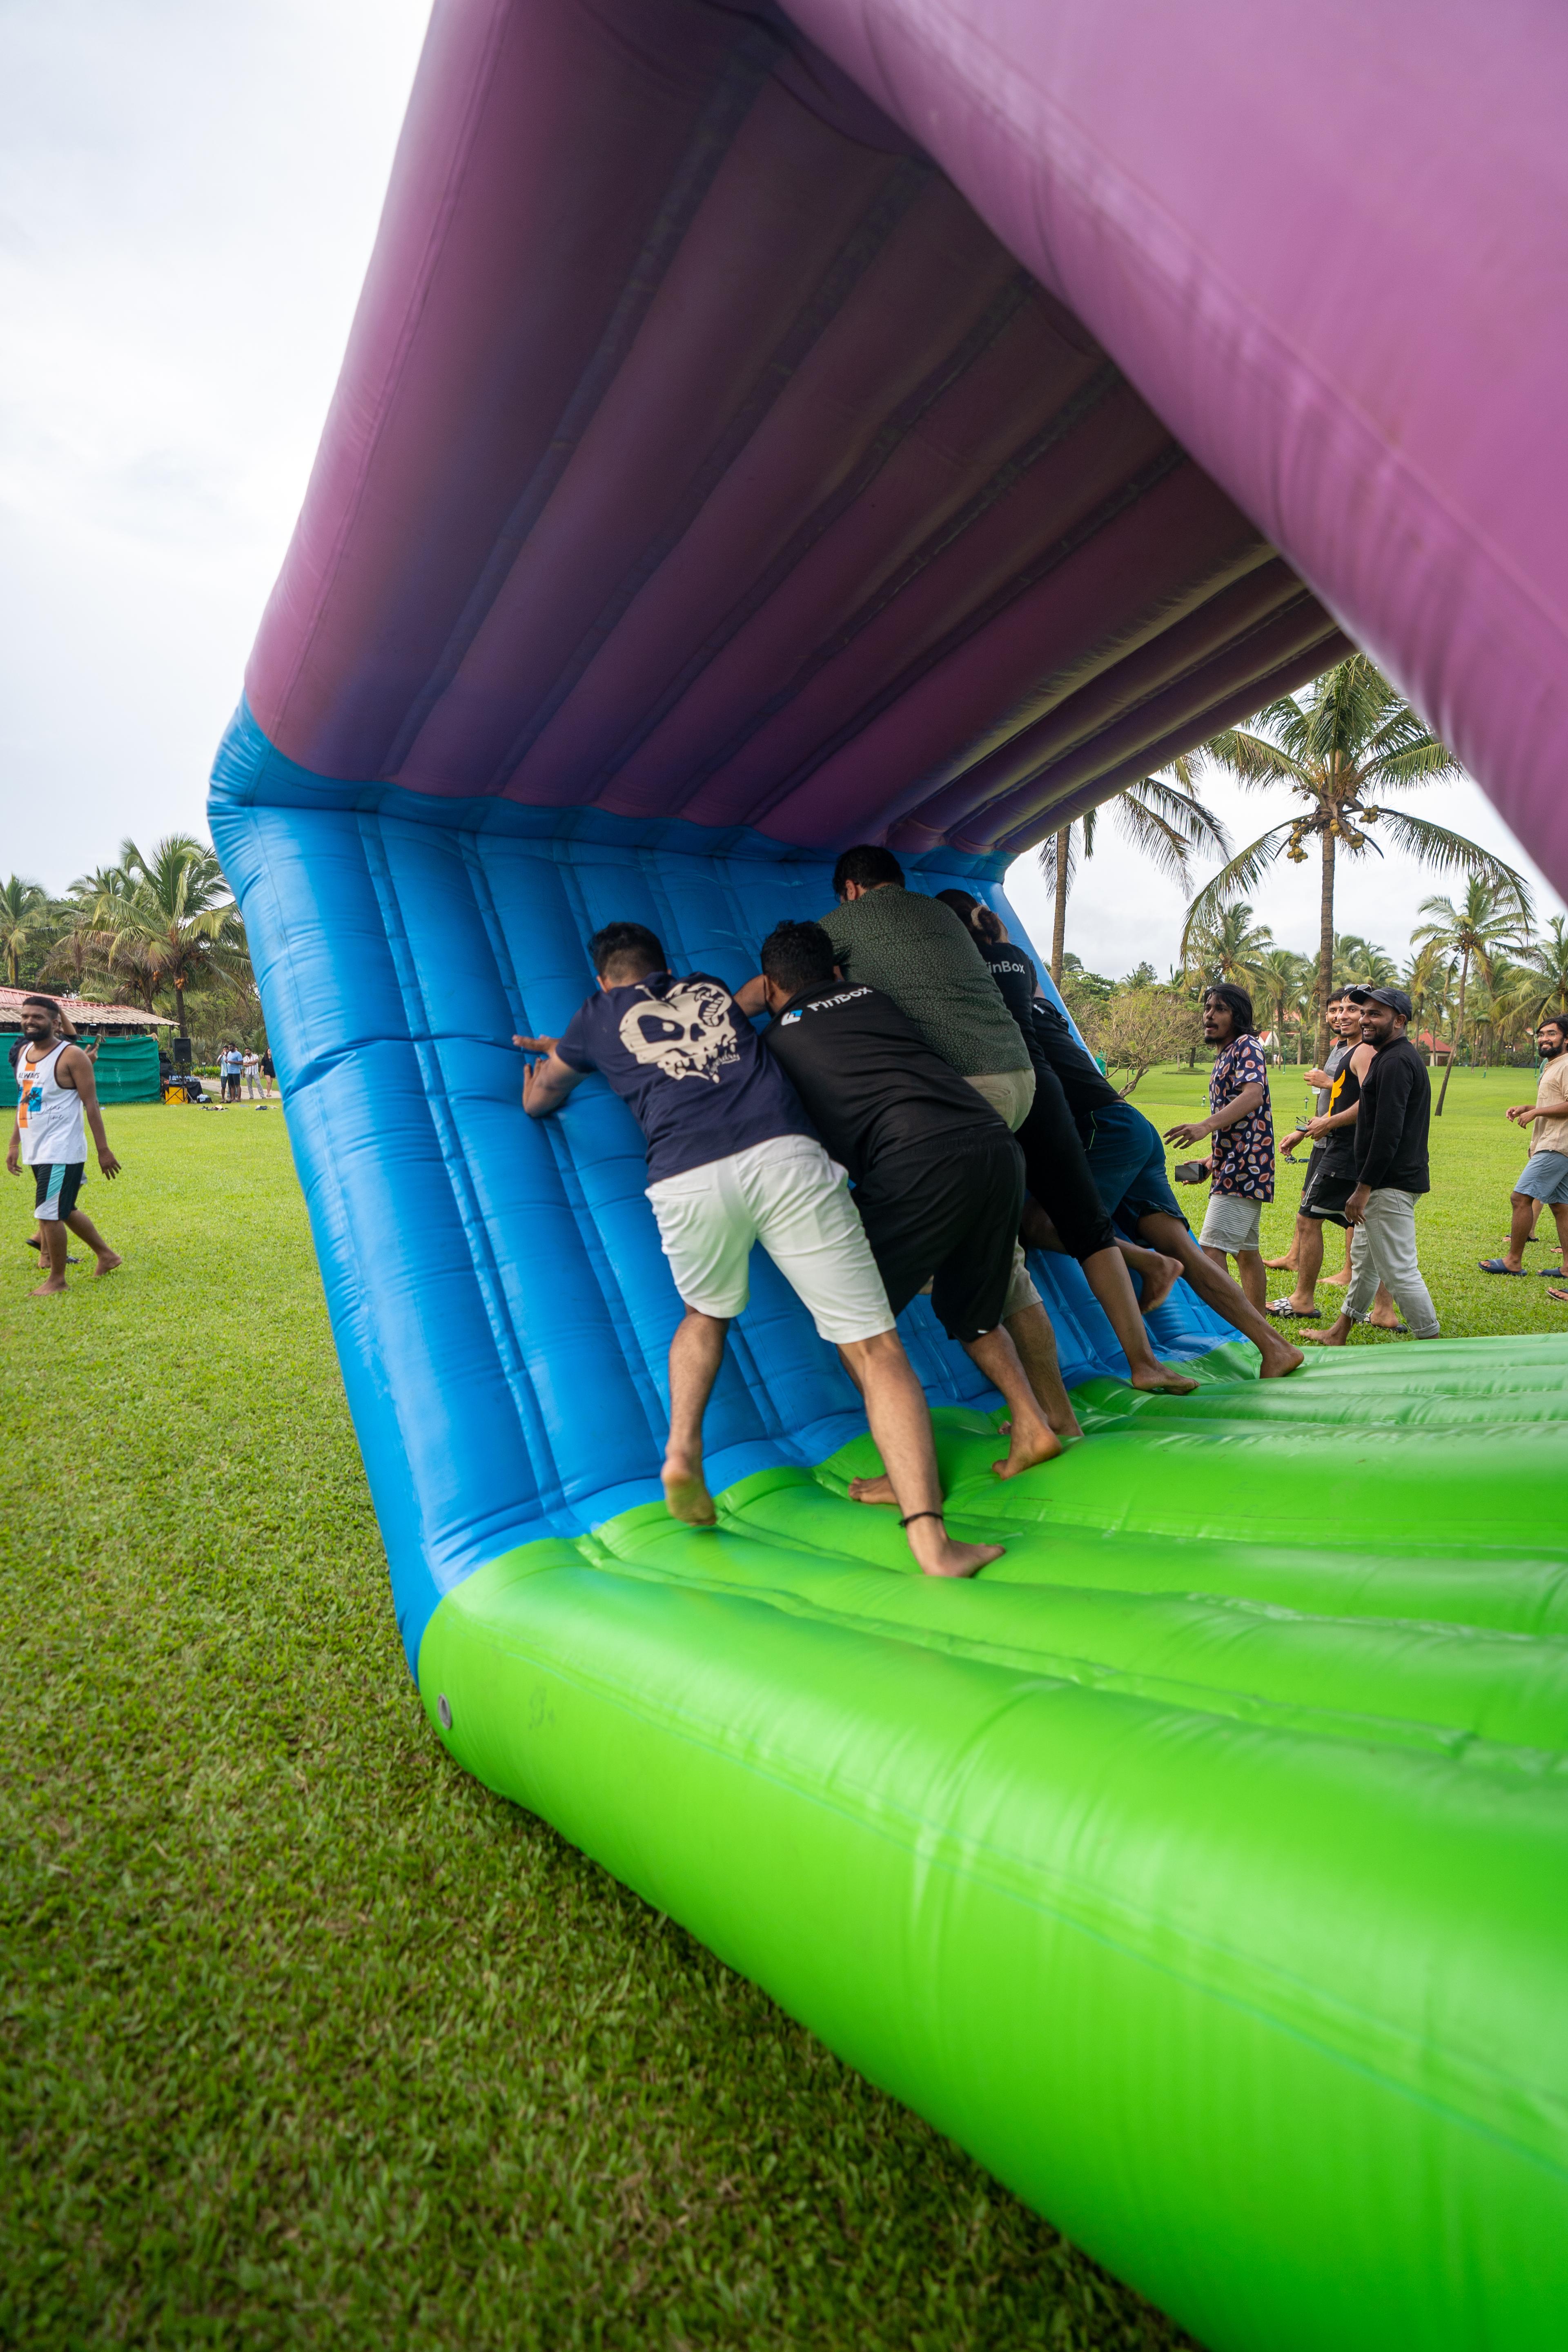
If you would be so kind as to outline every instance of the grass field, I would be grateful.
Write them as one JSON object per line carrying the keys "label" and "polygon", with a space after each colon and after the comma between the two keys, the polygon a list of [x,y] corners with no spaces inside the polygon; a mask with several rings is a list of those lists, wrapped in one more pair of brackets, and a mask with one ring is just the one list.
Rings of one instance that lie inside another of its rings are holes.
{"label": "grass field", "polygon": [[[0,2342],[27,2345],[548,2347],[1169,2347],[1185,2339],[680,1933],[531,1819],[462,1776],[430,1738],[401,1660],[377,1536],[338,1378],[279,1111],[112,1113],[125,1179],[86,1201],[127,1257],[123,1275],[35,1304],[23,1182],[11,1192],[0,1329],[9,1389],[0,1563],[5,1675],[0,1761],[5,1983],[1,2038]],[[1500,1110],[1532,1089],[1520,1075],[1458,1074],[1436,1142],[1436,1192],[1421,1222],[1426,1273],[1450,1333],[1558,1327],[1542,1282],[1488,1280],[1473,1264],[1500,1246],[1521,1150]],[[1203,1075],[1151,1076],[1134,1098],[1164,1124],[1201,1100]],[[1271,1224],[1288,1234],[1294,1185]]]}

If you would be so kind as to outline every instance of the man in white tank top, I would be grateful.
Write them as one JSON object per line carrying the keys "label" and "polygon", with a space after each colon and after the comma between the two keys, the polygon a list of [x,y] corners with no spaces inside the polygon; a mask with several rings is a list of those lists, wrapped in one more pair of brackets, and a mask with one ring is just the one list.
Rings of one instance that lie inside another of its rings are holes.
{"label": "man in white tank top", "polygon": [[84,1052],[60,1035],[58,1009],[49,997],[28,996],[20,1013],[25,1043],[16,1066],[19,1100],[5,1165],[14,1176],[25,1162],[34,1172],[40,1258],[44,1277],[32,1296],[57,1294],[66,1289],[67,1227],[96,1253],[95,1275],[105,1276],[121,1264],[121,1258],[77,1205],[87,1157],[86,1129],[90,1126],[101,1171],[107,1180],[118,1176],[121,1167],[107,1141],[91,1063]]}

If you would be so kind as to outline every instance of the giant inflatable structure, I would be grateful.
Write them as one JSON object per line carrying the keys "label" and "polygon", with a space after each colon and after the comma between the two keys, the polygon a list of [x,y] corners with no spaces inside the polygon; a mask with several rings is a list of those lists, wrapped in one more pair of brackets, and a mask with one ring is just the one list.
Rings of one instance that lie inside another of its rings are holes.
{"label": "giant inflatable structure", "polygon": [[557,1032],[589,985],[585,935],[612,916],[650,922],[677,960],[741,980],[779,915],[821,910],[837,846],[885,838],[922,888],[962,878],[994,899],[1018,850],[1361,642],[1471,764],[1546,869],[1568,880],[1568,534],[1563,533],[1568,32],[1546,0],[438,0],[322,450],[214,782],[213,831],[241,899],[409,1658],[437,1734],[467,1766],[555,1823],[1223,2352],[1542,2347],[1568,2310],[1568,1560],[1561,1502],[1563,1344],[1544,1339],[1351,1353],[1272,1384],[1191,1298],[1162,1309],[1161,1341],[1201,1371],[1193,1399],[1139,1399],[1073,1269],[1048,1278],[1089,1442],[1001,1489],[985,1395],[918,1307],[907,1337],[938,1412],[952,1522],[1009,1546],[973,1587],[921,1580],[888,1517],[845,1497],[868,1446],[845,1379],[763,1261],[708,1425],[720,1533],[681,1528],[658,1501],[663,1354],[676,1315],[629,1117],[595,1083],[546,1128],[522,1118],[513,1031]]}

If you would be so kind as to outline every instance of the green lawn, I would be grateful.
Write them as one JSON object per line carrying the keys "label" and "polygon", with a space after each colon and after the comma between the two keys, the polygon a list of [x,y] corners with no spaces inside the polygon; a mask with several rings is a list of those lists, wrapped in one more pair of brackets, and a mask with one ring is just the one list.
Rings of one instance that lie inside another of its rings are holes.
{"label": "green lawn", "polygon": [[[86,1200],[128,1259],[123,1276],[35,1304],[24,1179],[13,1187],[0,1335],[11,1384],[0,1555],[5,1679],[0,1757],[5,1983],[1,2045],[0,2342],[44,2347],[97,2345],[558,2347],[1171,2347],[1185,2339],[735,1977],[544,1828],[459,1774],[429,1736],[402,1664],[377,1538],[338,1377],[279,1110],[112,1112],[126,1178]],[[1451,1332],[1557,1327],[1542,1282],[1488,1282],[1472,1265],[1500,1244],[1520,1148],[1500,1114],[1530,1083],[1458,1073],[1438,1138],[1436,1195],[1424,1220],[1427,1272]],[[1200,1100],[1203,1074],[1149,1077],[1134,1099],[1164,1121]]]}
{"label": "green lawn", "polygon": [[376,1532],[343,1400],[279,1110],[111,1112],[124,1180],[90,1185],[85,1203],[127,1255],[124,1275],[34,1303],[24,1178],[12,1190],[0,1340],[11,1381],[0,1556],[4,1670],[0,1757],[5,1983],[0,2051],[0,2344],[374,2347],[773,2346],[1169,2347],[1184,2340],[945,2143],[544,1827],[461,1775],[430,1737],[403,1664]]}

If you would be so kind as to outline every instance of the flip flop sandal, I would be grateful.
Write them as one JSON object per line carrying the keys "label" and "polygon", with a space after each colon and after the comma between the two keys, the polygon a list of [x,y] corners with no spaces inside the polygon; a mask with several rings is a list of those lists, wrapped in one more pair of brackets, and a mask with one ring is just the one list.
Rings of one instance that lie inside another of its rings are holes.
{"label": "flip flop sandal", "polygon": [[1489,1274],[1522,1277],[1524,1269],[1510,1268],[1501,1258],[1494,1258],[1489,1260],[1479,1262],[1479,1270]]}
{"label": "flip flop sandal", "polygon": [[1270,1316],[1282,1319],[1301,1319],[1310,1321],[1321,1320],[1321,1311],[1315,1308],[1306,1309],[1297,1309],[1288,1298],[1268,1303],[1267,1311]]}
{"label": "flip flop sandal", "polygon": [[1537,1269],[1537,1274],[1541,1278],[1554,1279],[1562,1279],[1568,1269],[1559,1266]]}
{"label": "flip flop sandal", "polygon": [[1548,1291],[1548,1297],[1568,1305],[1568,1290]]}

